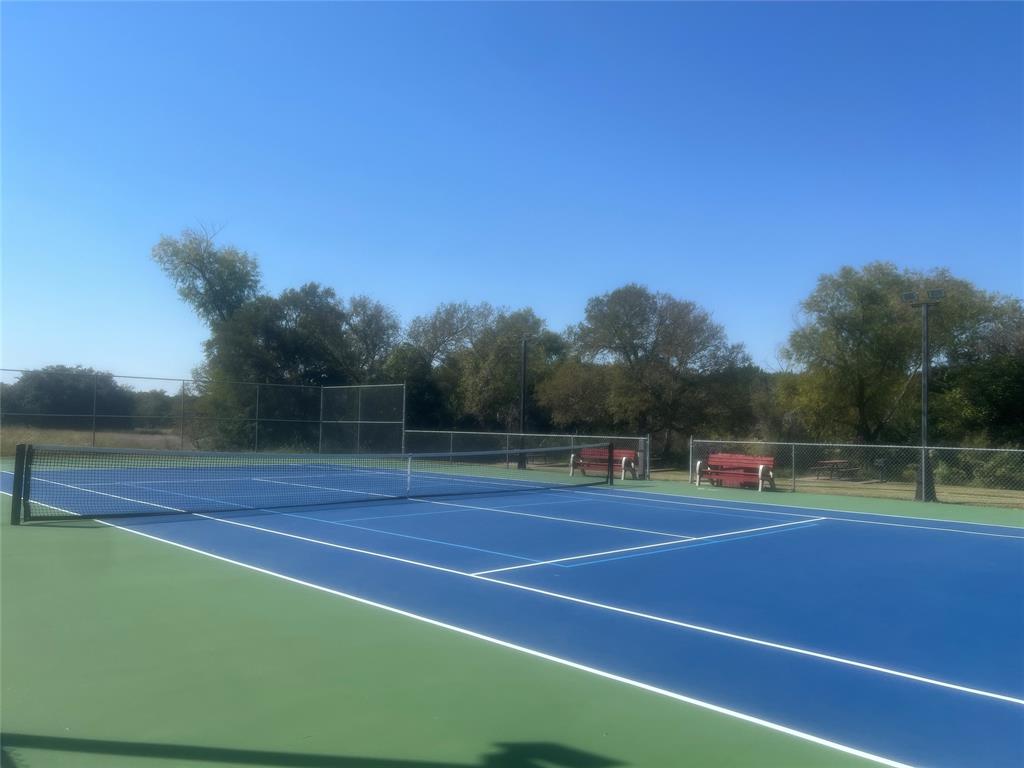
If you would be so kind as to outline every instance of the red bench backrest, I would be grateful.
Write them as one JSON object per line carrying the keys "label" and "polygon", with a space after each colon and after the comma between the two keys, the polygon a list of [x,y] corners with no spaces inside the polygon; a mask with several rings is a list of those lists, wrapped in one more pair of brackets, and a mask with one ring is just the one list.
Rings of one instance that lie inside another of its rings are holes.
{"label": "red bench backrest", "polygon": [[714,453],[708,457],[707,465],[712,468],[750,468],[755,469],[762,465],[772,469],[774,465],[774,456],[753,456],[742,454]]}
{"label": "red bench backrest", "polygon": [[[607,460],[608,452],[607,448],[582,448],[580,451],[580,457],[585,460]],[[637,459],[637,451],[625,449],[613,449],[613,458],[620,461],[624,458],[635,460]]]}

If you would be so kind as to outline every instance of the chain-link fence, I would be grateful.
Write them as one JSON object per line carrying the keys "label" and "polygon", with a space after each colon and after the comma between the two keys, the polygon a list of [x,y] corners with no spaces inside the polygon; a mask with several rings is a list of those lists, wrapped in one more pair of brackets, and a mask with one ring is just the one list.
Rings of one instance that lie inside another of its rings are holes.
{"label": "chain-link fence", "polygon": [[0,454],[12,456],[15,445],[22,442],[128,448],[314,452],[401,452],[404,426],[405,388],[403,384],[332,387],[120,376],[85,371],[0,369]]}
{"label": "chain-link fence", "polygon": [[511,433],[458,431],[405,430],[405,450],[411,453],[458,452],[562,447],[571,449],[596,442],[611,442],[617,450],[634,450],[638,453],[637,469],[638,477],[645,479],[650,478],[650,436],[569,435],[565,434]]}
{"label": "chain-link fence", "polygon": [[[952,503],[1024,508],[1024,449],[1008,449],[929,447],[924,452],[917,446],[729,441],[694,439],[690,443],[689,480],[695,483],[698,461],[705,465],[715,452],[773,456],[776,489],[785,491],[900,499],[924,499]],[[925,469],[922,487],[922,462]]]}

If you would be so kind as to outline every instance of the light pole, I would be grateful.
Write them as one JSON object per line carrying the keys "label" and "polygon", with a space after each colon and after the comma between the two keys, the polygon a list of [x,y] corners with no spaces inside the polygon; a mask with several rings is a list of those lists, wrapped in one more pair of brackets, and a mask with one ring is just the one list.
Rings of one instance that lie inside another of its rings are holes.
{"label": "light pole", "polygon": [[914,308],[921,307],[922,325],[921,402],[921,452],[916,493],[915,498],[921,501],[936,501],[933,475],[927,453],[928,431],[928,383],[930,363],[929,334],[929,307],[937,304],[944,296],[944,290],[932,289],[924,292],[924,298],[916,291],[909,291],[901,294],[902,300]]}
{"label": "light pole", "polygon": [[[519,385],[520,385],[519,408],[519,434],[518,447],[520,451],[525,447],[526,409],[527,404],[526,397],[527,339],[524,335],[521,341],[520,356]],[[518,455],[517,467],[520,469],[526,469],[527,464],[525,455],[521,451]]]}

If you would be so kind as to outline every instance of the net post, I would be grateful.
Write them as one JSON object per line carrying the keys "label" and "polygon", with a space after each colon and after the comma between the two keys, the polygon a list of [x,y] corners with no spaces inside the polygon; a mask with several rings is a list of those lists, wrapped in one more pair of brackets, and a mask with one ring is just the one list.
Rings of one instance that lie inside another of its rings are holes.
{"label": "net post", "polygon": [[608,467],[607,469],[608,473],[607,477],[608,485],[614,485],[614,444],[609,441],[608,448]]}
{"label": "net post", "polygon": [[22,500],[24,489],[24,477],[26,462],[27,445],[19,443],[16,447],[13,485],[12,492],[11,515],[10,521],[11,525],[19,525],[22,521]]}

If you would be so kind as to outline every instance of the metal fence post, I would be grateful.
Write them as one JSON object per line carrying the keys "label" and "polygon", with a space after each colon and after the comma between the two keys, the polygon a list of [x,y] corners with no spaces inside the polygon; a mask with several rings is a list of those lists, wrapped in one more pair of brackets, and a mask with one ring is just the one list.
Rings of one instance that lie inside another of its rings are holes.
{"label": "metal fence post", "polygon": [[693,482],[693,438],[692,434],[689,438],[688,465],[688,484]]}
{"label": "metal fence post", "polygon": [[797,482],[796,475],[796,445],[794,442],[791,446],[792,451],[791,456],[791,472],[792,492],[796,492],[796,486]]}
{"label": "metal fence post", "polygon": [[179,443],[179,449],[184,450],[185,416],[185,383],[184,379],[181,383],[180,396],[180,420]]}
{"label": "metal fence post", "polygon": [[254,449],[257,453],[259,450],[259,434],[260,412],[260,384],[256,383],[255,424]]}
{"label": "metal fence post", "polygon": [[321,384],[320,389],[319,425],[318,438],[318,453],[323,453],[323,434],[324,412],[324,388]]}
{"label": "metal fence post", "polygon": [[652,444],[651,435],[649,432],[646,436],[645,467],[645,480],[652,480],[651,474]]}
{"label": "metal fence post", "polygon": [[401,452],[405,454],[406,413],[407,383],[403,381],[402,388],[402,427],[401,448]]}
{"label": "metal fence post", "polygon": [[357,411],[356,434],[356,453],[361,453],[362,451],[361,439],[362,407],[362,399],[363,389],[361,386],[357,391]]}
{"label": "metal fence post", "polygon": [[98,375],[93,375],[92,402],[91,438],[91,444],[94,448],[96,444],[97,418],[97,383]]}

